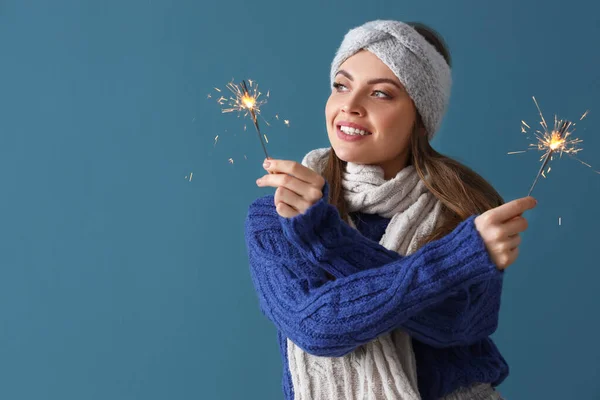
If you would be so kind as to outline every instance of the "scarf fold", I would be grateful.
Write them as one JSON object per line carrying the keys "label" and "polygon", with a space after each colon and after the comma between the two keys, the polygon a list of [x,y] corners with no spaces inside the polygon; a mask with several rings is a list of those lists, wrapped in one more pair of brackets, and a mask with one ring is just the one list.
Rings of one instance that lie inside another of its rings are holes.
{"label": "scarf fold", "polygon": [[[381,245],[402,255],[408,255],[417,250],[420,240],[431,233],[442,221],[441,215],[442,204],[428,189],[420,178],[413,165],[408,165],[398,172],[396,176],[389,180],[385,180],[383,168],[376,165],[365,165],[348,162],[343,173],[342,184],[345,199],[351,212],[359,211],[364,213],[380,215],[392,219],[380,241]],[[331,148],[321,148],[310,151],[302,160],[303,165],[319,173],[323,171]],[[356,229],[355,224],[350,217],[350,225]]]}
{"label": "scarf fold", "polygon": [[[288,339],[288,361],[295,394],[295,400],[339,399],[356,400],[420,400],[417,382],[416,364],[410,336],[401,329],[396,329],[360,347],[343,357],[318,357],[305,352]],[[416,251],[420,239],[431,233],[441,219],[441,204],[426,187],[412,165],[406,166],[393,179],[385,180],[383,168],[375,165],[362,165],[348,162],[343,177],[344,197],[348,204],[350,212],[360,211],[365,213],[376,214],[392,219],[380,241],[381,245],[402,255],[408,255]],[[331,148],[321,148],[310,151],[302,161],[302,165],[322,174]],[[350,225],[356,229],[355,224],[350,217]]]}

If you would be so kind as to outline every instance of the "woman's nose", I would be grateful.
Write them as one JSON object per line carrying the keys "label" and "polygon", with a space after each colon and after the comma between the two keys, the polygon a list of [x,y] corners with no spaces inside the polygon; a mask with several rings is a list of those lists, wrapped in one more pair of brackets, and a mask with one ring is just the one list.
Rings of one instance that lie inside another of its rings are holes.
{"label": "woman's nose", "polygon": [[364,109],[356,99],[357,98],[351,98],[353,99],[348,99],[348,100],[342,107],[342,111],[347,113],[363,115],[364,113]]}

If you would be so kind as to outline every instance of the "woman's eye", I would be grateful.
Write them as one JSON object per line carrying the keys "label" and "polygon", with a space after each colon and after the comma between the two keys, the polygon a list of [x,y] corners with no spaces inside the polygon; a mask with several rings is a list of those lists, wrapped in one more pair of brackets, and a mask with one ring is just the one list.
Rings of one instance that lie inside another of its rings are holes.
{"label": "woman's eye", "polygon": [[[391,96],[384,92],[380,90],[377,90],[372,93],[374,93],[381,94],[382,96],[377,95],[374,97],[385,98],[391,98]],[[332,85],[338,92],[342,89],[347,89],[347,87],[340,83],[336,82]]]}
{"label": "woman's eye", "polygon": [[[388,94],[382,91],[378,90],[377,90],[373,93],[379,93],[383,95],[383,97],[387,98],[391,97]],[[378,96],[376,97],[380,97],[382,96]]]}

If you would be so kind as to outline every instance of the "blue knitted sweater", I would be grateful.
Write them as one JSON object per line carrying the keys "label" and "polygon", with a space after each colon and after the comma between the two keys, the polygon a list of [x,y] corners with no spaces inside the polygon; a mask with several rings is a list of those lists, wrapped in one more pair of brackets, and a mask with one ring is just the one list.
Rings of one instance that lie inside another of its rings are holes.
{"label": "blue knitted sweater", "polygon": [[245,224],[245,234],[252,280],[258,296],[260,310],[277,328],[284,370],[282,382],[286,400],[293,400],[294,394],[287,358],[287,337],[308,353],[319,356],[340,357],[392,330],[401,328],[411,335],[416,360],[419,391],[423,400],[434,400],[472,383],[485,382],[497,386],[508,376],[508,365],[489,336],[497,329],[503,274],[490,259],[482,239],[474,225],[475,215],[463,221],[451,233],[440,239],[426,244],[409,256],[403,256],[378,244],[390,219],[355,212],[358,232],[341,219],[337,209],[326,201],[329,188],[327,182],[323,189],[324,197],[303,213],[291,218],[280,217],[276,212],[273,195],[261,197],[250,205]]}

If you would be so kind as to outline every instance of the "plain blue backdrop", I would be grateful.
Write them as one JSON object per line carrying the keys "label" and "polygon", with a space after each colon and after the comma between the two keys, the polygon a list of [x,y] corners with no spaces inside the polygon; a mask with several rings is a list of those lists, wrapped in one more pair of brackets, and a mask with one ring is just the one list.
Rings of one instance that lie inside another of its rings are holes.
{"label": "plain blue backdrop", "polygon": [[[347,1],[338,3],[261,1],[65,1],[3,0],[0,5],[0,177],[3,188],[0,205],[0,399],[146,399],[281,399],[281,364],[274,327],[259,310],[249,273],[243,230],[248,205],[259,196],[274,193],[274,188],[256,188],[264,154],[249,119],[221,113],[217,90],[231,80],[254,79],[270,99],[261,109],[271,157],[300,161],[308,150],[328,146],[323,111],[329,92],[329,66],[346,31],[371,19],[394,19],[429,23],[444,36],[452,52],[454,85],[449,110],[432,146],[468,165],[493,184],[506,201],[525,196],[539,168],[540,151],[507,156],[507,152],[526,149],[529,142],[520,132],[521,119],[534,128],[539,119],[531,96],[536,96],[546,115],[577,120],[589,108],[589,116],[577,124],[576,136],[584,140],[579,157],[600,171],[600,52],[600,5],[591,1]],[[600,174],[565,155],[552,163],[552,172],[539,181],[533,193],[540,205],[526,214],[530,228],[522,235],[521,256],[507,271],[499,329],[493,337],[512,368],[500,391],[509,399],[600,399],[599,290],[600,272],[596,246],[599,220]]]}

